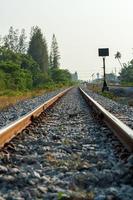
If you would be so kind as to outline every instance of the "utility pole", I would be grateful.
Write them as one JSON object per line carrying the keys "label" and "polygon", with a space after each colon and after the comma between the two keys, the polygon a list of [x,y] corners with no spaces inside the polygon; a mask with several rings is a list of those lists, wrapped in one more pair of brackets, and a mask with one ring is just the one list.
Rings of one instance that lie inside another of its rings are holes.
{"label": "utility pole", "polygon": [[105,66],[105,57],[103,57],[103,82],[102,93],[104,90],[109,91],[109,89],[107,85],[106,79]]}

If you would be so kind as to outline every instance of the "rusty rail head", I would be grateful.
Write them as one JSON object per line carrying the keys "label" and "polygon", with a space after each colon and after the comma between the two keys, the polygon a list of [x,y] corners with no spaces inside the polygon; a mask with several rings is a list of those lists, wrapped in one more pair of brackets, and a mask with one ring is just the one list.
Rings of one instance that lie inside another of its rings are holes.
{"label": "rusty rail head", "polygon": [[38,116],[44,111],[51,106],[60,98],[68,92],[72,87],[69,88],[58,94],[52,98],[45,102],[41,105],[36,108],[32,111],[15,121],[6,126],[1,129],[0,130],[0,148],[2,148],[5,144],[6,143],[8,142],[20,132],[28,126],[32,121],[32,117],[36,117]]}
{"label": "rusty rail head", "polygon": [[121,142],[126,148],[129,152],[133,152],[133,130],[126,125],[121,121],[109,112],[93,99],[84,91],[82,90],[84,89],[79,88],[80,91],[83,97],[84,97],[88,104],[92,105],[90,106],[96,111],[94,112],[98,112],[98,114],[102,116],[102,119],[111,130],[118,138]]}

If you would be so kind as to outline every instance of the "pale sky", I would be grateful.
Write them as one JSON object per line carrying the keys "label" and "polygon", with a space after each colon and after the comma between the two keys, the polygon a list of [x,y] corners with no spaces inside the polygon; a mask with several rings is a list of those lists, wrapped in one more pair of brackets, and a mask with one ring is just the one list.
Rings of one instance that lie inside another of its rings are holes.
{"label": "pale sky", "polygon": [[127,62],[133,58],[133,0],[0,0],[0,35],[6,35],[10,26],[20,29],[25,28],[29,35],[31,26],[38,25],[42,30],[48,43],[50,49],[52,34],[55,33],[58,43],[61,56],[61,67],[69,69],[72,72],[77,71],[80,79],[89,80],[92,73],[98,73],[102,74],[102,58],[98,58],[98,48],[105,47],[110,48],[110,56],[106,60],[106,72],[109,73],[116,69],[118,74],[121,67],[116,59],[113,58],[116,51],[120,51],[122,55],[121,59],[122,63]]}

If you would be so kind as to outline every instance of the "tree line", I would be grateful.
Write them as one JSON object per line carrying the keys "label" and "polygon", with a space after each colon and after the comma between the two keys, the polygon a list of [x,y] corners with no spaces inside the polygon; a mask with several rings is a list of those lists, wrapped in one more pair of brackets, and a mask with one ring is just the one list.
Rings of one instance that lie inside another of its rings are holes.
{"label": "tree line", "polygon": [[53,35],[50,53],[49,54],[48,49],[47,42],[43,34],[41,29],[37,26],[31,28],[30,39],[28,43],[25,29],[22,29],[19,33],[19,30],[12,27],[10,27],[8,34],[1,38],[0,39],[0,90],[8,89],[15,90],[25,90],[35,88],[42,88],[48,85],[59,83],[64,85],[68,85],[72,82],[71,78],[71,74],[68,70],[60,69],[60,57],[58,45],[55,34]]}

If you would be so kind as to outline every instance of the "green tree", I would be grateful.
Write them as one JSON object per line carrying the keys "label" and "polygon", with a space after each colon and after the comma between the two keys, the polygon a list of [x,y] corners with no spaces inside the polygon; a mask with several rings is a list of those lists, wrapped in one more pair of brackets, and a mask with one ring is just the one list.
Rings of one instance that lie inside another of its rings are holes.
{"label": "green tree", "polygon": [[0,39],[0,90],[7,90],[5,89],[14,90],[24,90],[31,89],[35,87],[38,88],[38,87],[42,88],[51,84],[59,83],[64,84],[69,84],[71,81],[71,73],[67,70],[59,69],[59,60],[60,58],[58,49],[58,45],[56,40],[55,35],[53,35],[51,51],[50,56],[48,61],[47,45],[44,37],[42,33],[40,28],[36,27],[32,28],[31,36],[28,49],[26,53],[27,46],[26,48],[26,34],[24,29],[22,29],[20,35],[17,29],[10,27],[9,32],[4,38]]}
{"label": "green tree", "polygon": [[[25,57],[27,56],[24,54],[22,54],[16,53],[4,47],[1,47],[0,50],[0,76],[2,80],[0,82],[1,87],[4,87],[8,89],[17,89],[21,90],[26,89],[31,89],[33,81],[33,77],[32,70],[36,67],[33,65],[37,65],[37,63],[31,58],[29,59],[28,57],[30,56]],[[25,67],[25,68],[23,67],[24,65]],[[25,59],[27,58],[27,60]]]}
{"label": "green tree", "polygon": [[0,70],[0,90],[4,90],[6,87],[6,74],[2,71],[4,70]]}
{"label": "green tree", "polygon": [[3,42],[1,34],[0,37],[0,48],[3,44]]}
{"label": "green tree", "polygon": [[30,71],[23,69],[21,69],[21,66],[11,61],[2,61],[1,63],[0,61],[0,66],[1,76],[4,78],[2,78],[6,84],[6,87],[7,89],[18,90],[31,89],[32,87],[32,75]]}
{"label": "green tree", "polygon": [[58,45],[55,35],[53,34],[52,42],[50,56],[49,61],[50,63],[50,67],[53,68],[59,68],[60,63],[59,62],[60,57],[58,47]]}
{"label": "green tree", "polygon": [[13,81],[14,79],[15,89],[20,90],[31,89],[32,87],[32,76],[29,71],[21,69],[15,71],[12,73]]}
{"label": "green tree", "polygon": [[7,34],[4,38],[4,47],[6,47],[8,49],[14,51],[12,52],[17,52],[18,50],[18,44],[19,38],[18,33],[18,29],[13,30],[15,29],[11,26],[9,29],[9,31],[8,36]]}
{"label": "green tree", "polygon": [[56,69],[52,69],[51,74],[51,76],[54,82],[57,83],[65,83],[63,84],[68,83],[71,81],[71,75],[69,71],[68,70],[55,68]]}
{"label": "green tree", "polygon": [[123,66],[120,60],[121,58],[121,54],[118,50],[117,53],[115,55],[115,59],[118,59],[120,66],[123,67]]}
{"label": "green tree", "polygon": [[31,71],[31,72],[33,75],[39,72],[40,72],[40,70],[39,66],[36,61],[34,61],[32,57],[30,55],[22,54],[20,55],[21,59],[21,68]]}
{"label": "green tree", "polygon": [[11,61],[15,63],[20,64],[21,62],[20,54],[16,53],[11,50],[6,48],[7,47],[2,46],[4,47],[0,47],[0,62],[7,61]]}
{"label": "green tree", "polygon": [[24,54],[26,53],[26,47],[27,49],[26,40],[27,37],[26,36],[25,29],[23,29],[22,28],[21,33],[18,40],[18,48],[17,48],[19,53]]}
{"label": "green tree", "polygon": [[33,79],[33,86],[36,87],[43,87],[46,86],[44,85],[53,81],[51,79],[47,72],[41,73],[43,72],[40,72],[36,73]]}
{"label": "green tree", "polygon": [[120,73],[120,77],[119,77],[121,81],[122,82],[129,83],[133,83],[133,60],[131,60],[128,64],[124,64],[124,66],[121,71]]}
{"label": "green tree", "polygon": [[32,57],[39,65],[41,71],[43,72],[47,72],[48,70],[48,55],[47,46],[45,38],[44,38],[40,28],[36,26],[32,28],[30,41],[29,43],[28,54],[32,56]]}

